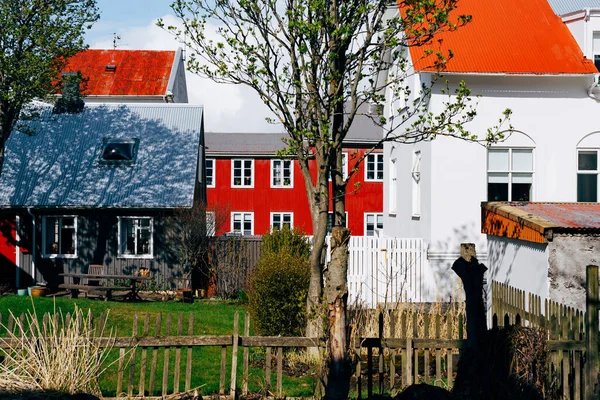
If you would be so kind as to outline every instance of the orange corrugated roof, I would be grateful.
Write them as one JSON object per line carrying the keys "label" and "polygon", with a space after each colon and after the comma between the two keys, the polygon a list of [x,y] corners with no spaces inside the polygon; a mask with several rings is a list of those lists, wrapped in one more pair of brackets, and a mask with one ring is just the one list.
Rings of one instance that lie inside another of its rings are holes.
{"label": "orange corrugated roof", "polygon": [[[71,58],[64,72],[81,72],[84,78],[88,79],[85,92],[88,95],[137,95],[141,96],[152,95],[165,95],[175,56],[175,51],[125,50],[109,50],[89,49],[79,53]],[[106,65],[113,65],[117,68],[113,72],[106,69]]]}
{"label": "orange corrugated roof", "polygon": [[438,50],[438,39],[442,39],[441,48],[446,55],[449,48],[454,52],[454,57],[448,62],[444,72],[455,73],[510,74],[589,74],[598,73],[593,63],[585,58],[580,48],[564,23],[553,12],[547,0],[504,0],[500,1],[478,0],[459,0],[456,9],[451,12],[451,20],[456,20],[457,15],[472,15],[472,21],[452,32],[443,32],[436,35],[430,45],[410,48],[410,53],[417,71],[433,71],[434,55],[424,57],[426,49]]}

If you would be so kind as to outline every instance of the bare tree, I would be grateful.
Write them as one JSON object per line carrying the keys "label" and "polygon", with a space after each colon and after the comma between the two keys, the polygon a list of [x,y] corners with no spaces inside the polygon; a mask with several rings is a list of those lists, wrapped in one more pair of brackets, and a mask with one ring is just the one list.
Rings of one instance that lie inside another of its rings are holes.
{"label": "bare tree", "polygon": [[[280,124],[287,134],[285,155],[295,157],[300,165],[309,201],[314,235],[307,309],[309,318],[306,335],[321,336],[322,309],[327,313],[327,372],[324,376],[327,398],[347,398],[351,369],[348,355],[346,327],[348,243],[351,234],[345,227],[345,201],[346,187],[356,168],[344,177],[342,144],[356,116],[368,105],[380,110],[386,100],[384,94],[391,91],[396,98],[405,100],[399,118],[389,121],[377,114],[365,114],[382,127],[382,141],[414,142],[444,135],[471,141],[480,140],[463,126],[477,114],[465,84],[450,94],[446,109],[438,114],[429,112],[427,103],[435,82],[423,87],[414,101],[405,83],[410,75],[406,47],[428,45],[426,54],[433,55],[432,69],[442,70],[453,53],[440,51],[431,40],[437,32],[456,29],[470,20],[469,16],[450,16],[459,0],[329,0],[175,0],[171,7],[181,21],[182,27],[166,26],[159,20],[158,24],[173,33],[192,50],[188,64],[189,70],[221,83],[244,84],[254,89],[275,117],[269,121]],[[329,202],[333,203],[334,221],[330,264],[323,266]],[[500,126],[510,113],[507,109],[498,126],[489,130],[484,139],[493,141],[502,136]],[[311,157],[315,160],[316,168],[314,180],[308,167]],[[393,73],[389,73],[392,59],[396,60]]]}

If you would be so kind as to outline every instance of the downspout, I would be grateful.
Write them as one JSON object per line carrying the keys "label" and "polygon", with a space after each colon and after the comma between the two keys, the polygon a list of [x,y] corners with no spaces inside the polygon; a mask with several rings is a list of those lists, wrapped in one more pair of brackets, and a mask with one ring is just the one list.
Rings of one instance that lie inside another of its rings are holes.
{"label": "downspout", "polygon": [[37,283],[37,278],[36,276],[37,274],[35,266],[36,252],[36,220],[31,210],[31,208],[27,208],[27,213],[31,216],[32,220],[32,236],[31,255],[32,253],[31,270],[32,276]]}

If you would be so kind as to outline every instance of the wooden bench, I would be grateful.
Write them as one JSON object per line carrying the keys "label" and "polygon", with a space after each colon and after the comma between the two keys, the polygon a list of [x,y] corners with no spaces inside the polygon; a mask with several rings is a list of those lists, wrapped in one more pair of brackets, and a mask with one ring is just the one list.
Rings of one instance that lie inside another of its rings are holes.
{"label": "wooden bench", "polygon": [[61,289],[66,289],[70,291],[72,298],[78,298],[79,291],[91,292],[89,291],[105,291],[106,295],[105,300],[112,300],[112,291],[119,290],[125,290],[129,289],[125,287],[109,286],[93,286],[81,284],[72,284],[64,283],[57,286]]}

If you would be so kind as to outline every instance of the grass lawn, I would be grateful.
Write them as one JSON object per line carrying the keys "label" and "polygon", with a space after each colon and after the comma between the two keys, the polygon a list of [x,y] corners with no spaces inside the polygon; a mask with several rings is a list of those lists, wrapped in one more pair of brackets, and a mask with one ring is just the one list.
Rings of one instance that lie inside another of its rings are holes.
{"label": "grass lawn", "polygon": [[[103,312],[108,312],[109,316],[105,332],[118,336],[132,336],[134,314],[138,314],[138,337],[143,334],[145,314],[149,315],[148,335],[152,336],[156,334],[156,317],[161,313],[163,322],[160,335],[166,335],[165,322],[168,314],[172,314],[172,326],[171,335],[176,335],[178,316],[182,315],[183,334],[187,335],[189,316],[193,313],[195,335],[232,335],[234,314],[240,312],[239,330],[243,332],[245,309],[243,304],[232,302],[210,301],[197,301],[191,305],[175,302],[108,302],[88,299],[52,298],[34,298],[9,295],[0,297],[0,310],[3,325],[7,323],[9,310],[18,315],[31,311],[34,307],[39,319],[45,312],[62,311],[63,315],[73,312],[75,304],[84,311],[90,310],[95,317],[99,317]],[[200,387],[203,395],[217,393],[219,384],[221,347],[195,347],[192,356],[192,387]],[[284,397],[312,396],[315,378],[311,376],[293,377],[284,376],[283,383]],[[118,365],[113,365],[100,376],[100,386],[105,396],[116,396]],[[250,367],[249,388],[251,392],[259,392],[265,389],[264,369]],[[154,391],[148,395],[161,395],[163,376],[164,349],[159,349],[157,355],[158,365],[154,382]],[[171,393],[174,385],[174,370],[176,350],[172,348],[169,353],[169,363],[168,392]],[[138,349],[132,359],[135,364],[134,394],[137,394],[142,354],[142,350]],[[184,389],[187,348],[182,348],[181,353],[181,366],[179,390]],[[226,392],[230,386],[231,360],[231,348],[227,349]],[[242,349],[239,350],[237,387],[241,387],[242,371]],[[146,390],[148,390],[152,350],[148,349],[147,354],[148,365],[146,369]],[[263,349],[250,349],[250,358],[261,358]],[[125,367],[123,390],[127,390],[129,368]],[[118,349],[113,349],[108,360],[115,360],[118,356]],[[276,379],[274,374],[271,378],[272,387],[276,385]],[[5,335],[4,328],[0,334]]]}

